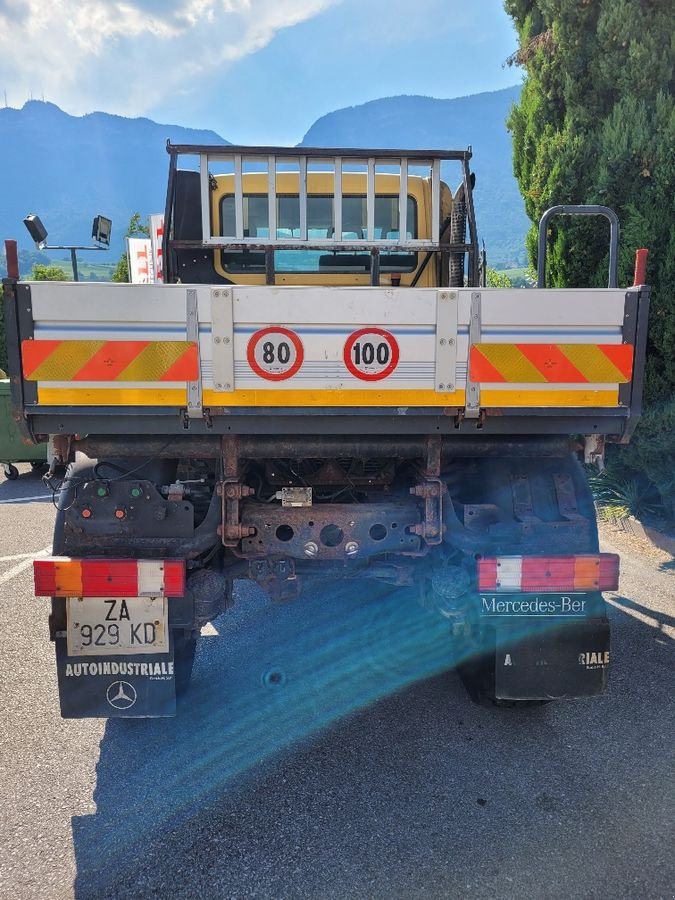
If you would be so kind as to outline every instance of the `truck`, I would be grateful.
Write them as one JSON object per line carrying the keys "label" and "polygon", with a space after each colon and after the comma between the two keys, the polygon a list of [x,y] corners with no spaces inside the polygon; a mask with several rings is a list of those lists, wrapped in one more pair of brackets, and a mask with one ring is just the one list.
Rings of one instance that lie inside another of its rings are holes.
{"label": "truck", "polygon": [[[447,620],[448,648],[467,691],[476,702],[512,707],[601,694],[606,689],[610,656],[609,622],[603,592],[618,588],[619,557],[599,550],[595,508],[583,465],[602,461],[605,441],[627,442],[640,416],[649,298],[642,261],[633,286],[617,287],[618,219],[605,206],[553,207],[540,222],[538,287],[527,290],[486,287],[486,260],[477,238],[471,151],[170,145],[163,245],[164,281],[153,285],[22,282],[11,244],[4,299],[14,417],[26,441],[47,443],[50,485],[57,505],[52,555],[34,563],[35,595],[51,598],[50,635],[55,647],[61,713],[65,717],[150,717],[176,714],[176,695],[188,690],[200,630],[232,606],[234,581],[252,579],[275,601],[292,601],[327,579],[346,577],[396,590],[403,585]],[[603,215],[610,223],[608,287],[546,288],[546,244],[554,215]]]}

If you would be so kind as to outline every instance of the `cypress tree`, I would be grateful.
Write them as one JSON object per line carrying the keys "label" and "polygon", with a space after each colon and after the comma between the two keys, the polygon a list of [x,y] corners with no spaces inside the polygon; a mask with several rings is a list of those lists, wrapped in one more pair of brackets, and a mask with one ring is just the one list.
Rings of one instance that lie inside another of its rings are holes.
{"label": "cypress tree", "polygon": [[[558,204],[593,203],[612,207],[620,218],[619,284],[631,284],[635,248],[648,246],[650,253],[646,280],[653,287],[645,395],[648,406],[633,449],[623,457],[651,475],[675,514],[675,223],[675,100],[674,96],[675,44],[672,0],[505,0],[505,8],[514,21],[519,37],[519,49],[508,62],[523,67],[525,78],[520,103],[512,109],[508,124],[513,136],[514,168],[529,216],[535,224],[547,207]],[[564,218],[555,220],[548,243],[547,284],[557,286],[602,286],[607,284],[608,230],[603,220]],[[536,227],[534,223],[526,239],[531,262],[536,265]]]}

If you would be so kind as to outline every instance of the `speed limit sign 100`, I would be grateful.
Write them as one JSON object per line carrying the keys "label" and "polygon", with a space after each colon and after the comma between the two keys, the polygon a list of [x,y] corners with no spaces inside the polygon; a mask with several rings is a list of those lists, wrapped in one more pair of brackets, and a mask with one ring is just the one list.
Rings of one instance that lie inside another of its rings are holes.
{"label": "speed limit sign 100", "polygon": [[247,348],[247,360],[252,370],[261,378],[271,381],[280,381],[291,378],[300,368],[304,359],[304,352],[302,342],[296,333],[280,326],[273,326],[255,332],[249,340]]}
{"label": "speed limit sign 100", "polygon": [[375,327],[367,327],[352,333],[345,343],[343,354],[344,363],[349,372],[358,379],[366,381],[377,381],[387,378],[397,367],[400,355],[399,346],[394,336],[388,331]]}

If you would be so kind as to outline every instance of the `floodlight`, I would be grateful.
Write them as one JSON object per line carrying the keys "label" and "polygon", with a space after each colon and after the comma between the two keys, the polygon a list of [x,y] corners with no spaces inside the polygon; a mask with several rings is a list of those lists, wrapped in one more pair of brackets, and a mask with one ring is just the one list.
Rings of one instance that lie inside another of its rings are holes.
{"label": "floodlight", "polygon": [[94,218],[92,228],[92,238],[97,242],[109,246],[112,226],[112,220],[99,214],[98,216]]}
{"label": "floodlight", "polygon": [[32,238],[38,248],[41,249],[45,243],[47,238],[48,232],[38,216],[35,214],[30,214],[24,219],[24,223]]}

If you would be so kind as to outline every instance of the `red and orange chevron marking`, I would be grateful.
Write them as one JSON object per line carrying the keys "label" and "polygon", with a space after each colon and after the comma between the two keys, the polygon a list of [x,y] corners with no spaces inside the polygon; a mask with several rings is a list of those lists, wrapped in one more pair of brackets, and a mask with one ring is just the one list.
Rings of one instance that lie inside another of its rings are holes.
{"label": "red and orange chevron marking", "polygon": [[577,383],[616,384],[629,382],[632,376],[633,360],[633,346],[623,344],[534,344],[481,343],[470,346],[470,377],[472,381],[491,383]]}
{"label": "red and orange chevron marking", "polygon": [[197,379],[199,372],[197,343],[189,341],[127,341],[77,340],[24,340],[22,344],[23,373],[27,380],[46,382],[65,381],[95,382],[99,381],[154,382],[192,381]]}

